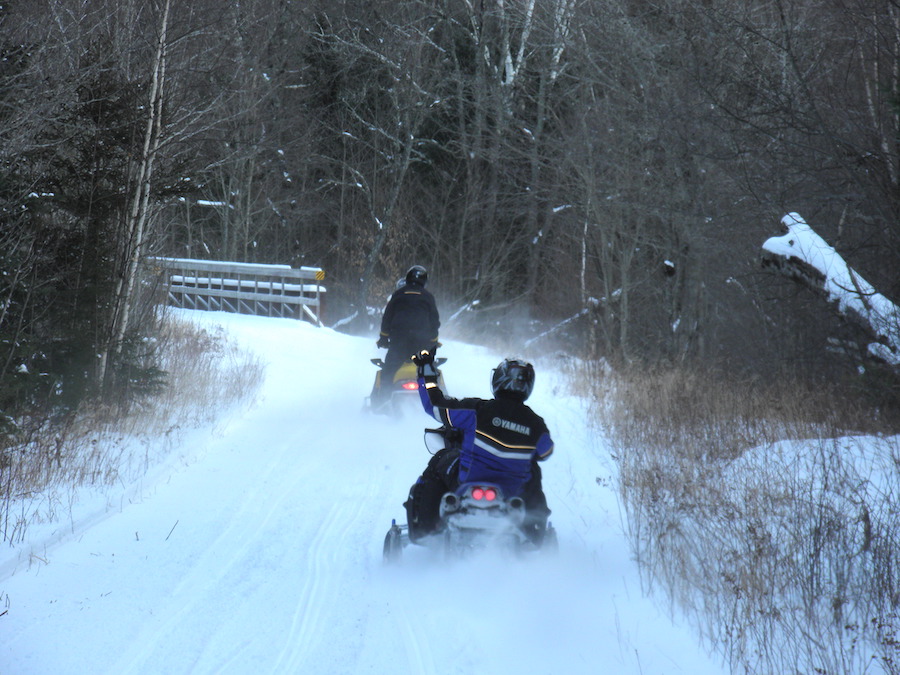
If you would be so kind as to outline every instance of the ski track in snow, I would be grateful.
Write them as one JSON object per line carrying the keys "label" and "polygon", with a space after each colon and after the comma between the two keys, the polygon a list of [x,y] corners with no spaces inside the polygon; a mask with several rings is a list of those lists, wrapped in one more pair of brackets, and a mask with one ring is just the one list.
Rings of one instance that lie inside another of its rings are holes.
{"label": "ski track in snow", "polygon": [[290,488],[291,475],[285,472],[278,481],[273,480],[279,471],[283,471],[288,448],[283,446],[280,453],[268,456],[265,469],[261,474],[248,476],[238,511],[226,521],[224,529],[205,549],[201,556],[194,561],[190,570],[172,591],[172,599],[162,613],[167,618],[149,634],[142,635],[135,643],[136,654],[127,656],[113,670],[124,673],[133,672],[146,672],[156,652],[177,635],[181,626],[201,610],[198,605],[230,576],[238,571],[244,560],[252,555],[252,551],[261,544],[259,540],[273,519],[277,517],[291,493]]}
{"label": "ski track in snow", "polygon": [[[383,566],[381,546],[392,517],[404,523],[403,500],[429,458],[422,440],[423,428],[435,424],[424,412],[397,420],[367,415],[360,410],[374,378],[374,343],[291,321],[217,314],[183,314],[202,324],[221,325],[268,361],[266,381],[253,407],[204,440],[191,465],[174,467],[138,499],[49,551],[48,564],[4,578],[0,589],[9,599],[9,612],[0,618],[0,675],[99,674],[193,674],[470,675],[475,672],[586,675],[604,672],[640,675],[724,672],[695,645],[694,638],[640,594],[640,584],[621,531],[611,463],[598,446],[583,402],[567,394],[565,381],[539,362],[533,407],[546,418],[558,448],[544,466],[544,482],[560,541],[560,556],[511,561],[495,555],[449,563],[421,547],[407,547],[401,566]],[[445,379],[452,396],[488,396],[489,371],[500,358],[486,349],[447,341],[443,349]]]}

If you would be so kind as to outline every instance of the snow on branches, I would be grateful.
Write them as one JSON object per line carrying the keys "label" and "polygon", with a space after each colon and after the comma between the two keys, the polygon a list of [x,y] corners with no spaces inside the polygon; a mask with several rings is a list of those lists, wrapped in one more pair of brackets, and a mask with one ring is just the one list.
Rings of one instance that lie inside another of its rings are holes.
{"label": "snow on branches", "polygon": [[841,256],[805,222],[799,214],[791,212],[782,218],[781,223],[788,230],[786,234],[768,239],[763,245],[762,263],[764,267],[772,267],[822,296],[835,307],[839,315],[861,327],[874,341],[868,345],[868,354],[893,366],[900,366],[900,308],[880,293],[847,264]]}

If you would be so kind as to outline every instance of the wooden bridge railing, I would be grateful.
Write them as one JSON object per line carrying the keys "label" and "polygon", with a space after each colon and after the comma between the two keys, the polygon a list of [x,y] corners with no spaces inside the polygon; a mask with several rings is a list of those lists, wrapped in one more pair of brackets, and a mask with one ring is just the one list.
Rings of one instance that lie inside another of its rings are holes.
{"label": "wooden bridge railing", "polygon": [[325,279],[323,269],[309,267],[293,268],[288,265],[259,264],[156,257],[147,257],[144,262],[147,268],[158,275],[165,290],[167,305],[188,309],[220,311],[308,320],[322,326],[323,296],[327,290],[319,283]]}

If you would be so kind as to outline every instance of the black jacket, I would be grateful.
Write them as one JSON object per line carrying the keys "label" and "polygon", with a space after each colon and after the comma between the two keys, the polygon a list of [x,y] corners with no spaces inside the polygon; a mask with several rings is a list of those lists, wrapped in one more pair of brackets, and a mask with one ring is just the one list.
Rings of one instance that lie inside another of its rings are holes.
{"label": "black jacket", "polygon": [[381,336],[389,338],[392,342],[405,341],[424,344],[437,342],[440,323],[438,311],[433,295],[419,284],[406,284],[393,293],[386,306],[381,325]]}

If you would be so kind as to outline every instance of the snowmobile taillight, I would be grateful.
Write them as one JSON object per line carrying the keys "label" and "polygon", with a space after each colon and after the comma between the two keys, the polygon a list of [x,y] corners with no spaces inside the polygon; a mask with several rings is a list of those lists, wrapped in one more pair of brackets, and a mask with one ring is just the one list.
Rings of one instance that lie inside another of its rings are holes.
{"label": "snowmobile taillight", "polygon": [[485,500],[486,501],[493,501],[496,499],[497,495],[496,491],[492,488],[485,488],[477,487],[472,490],[471,496],[477,501]]}
{"label": "snowmobile taillight", "polygon": [[404,390],[410,391],[414,391],[418,390],[418,381],[407,381],[401,385]]}

